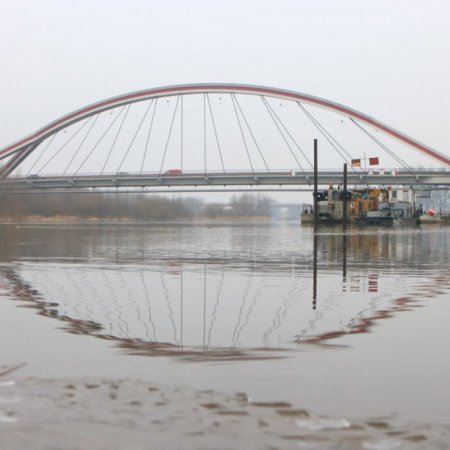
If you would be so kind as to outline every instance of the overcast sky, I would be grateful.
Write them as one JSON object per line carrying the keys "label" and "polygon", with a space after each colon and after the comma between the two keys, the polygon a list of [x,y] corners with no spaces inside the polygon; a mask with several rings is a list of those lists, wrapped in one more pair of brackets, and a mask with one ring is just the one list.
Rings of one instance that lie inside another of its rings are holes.
{"label": "overcast sky", "polygon": [[228,82],[258,84],[295,90],[333,100],[364,112],[445,153],[450,154],[450,130],[448,126],[450,114],[450,2],[443,0],[309,0],[171,1],[141,0],[13,1],[0,0],[1,109],[0,148],[20,138],[59,116],[92,102],[130,91],[165,85],[200,82]]}

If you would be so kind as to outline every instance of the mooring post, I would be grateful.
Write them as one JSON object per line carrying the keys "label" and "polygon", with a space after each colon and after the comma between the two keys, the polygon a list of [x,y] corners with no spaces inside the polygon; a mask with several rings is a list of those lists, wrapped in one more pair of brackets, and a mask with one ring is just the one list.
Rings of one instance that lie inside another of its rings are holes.
{"label": "mooring post", "polygon": [[342,245],[343,277],[343,282],[346,283],[347,271],[347,233],[346,233],[348,218],[348,204],[347,181],[347,163],[344,163],[343,172],[343,234]]}
{"label": "mooring post", "polygon": [[318,140],[314,138],[314,190],[313,194],[314,198],[314,223],[313,246],[313,310],[316,310],[317,306],[317,263],[318,241],[318,236],[317,231],[319,218],[318,201]]}
{"label": "mooring post", "polygon": [[318,140],[314,138],[314,190],[313,194],[314,198],[314,232],[318,231],[317,230],[318,222],[319,218],[318,203],[318,151]]}

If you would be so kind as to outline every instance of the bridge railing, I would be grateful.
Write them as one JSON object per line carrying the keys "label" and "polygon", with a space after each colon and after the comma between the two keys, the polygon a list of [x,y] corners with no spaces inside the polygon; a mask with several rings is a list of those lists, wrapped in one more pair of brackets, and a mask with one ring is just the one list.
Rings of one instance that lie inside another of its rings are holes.
{"label": "bridge railing", "polygon": [[[271,171],[264,169],[255,169],[254,171],[244,170],[229,170],[225,171],[219,170],[208,170],[207,172],[199,170],[184,170],[177,173],[170,172],[177,169],[170,169],[162,172],[156,171],[135,172],[131,171],[123,172],[105,172],[100,174],[96,173],[56,174],[33,174],[25,176],[20,175],[10,176],[9,179],[28,179],[30,180],[43,178],[62,179],[93,177],[100,178],[155,177],[205,176],[205,174],[209,175],[232,176],[238,175],[251,176],[255,174],[261,175],[279,175],[283,176],[310,175],[314,174],[312,170],[302,170],[289,168],[291,169],[279,169]],[[396,175],[411,174],[411,171],[405,169],[391,168],[379,168],[375,169],[358,169],[353,172],[365,176],[376,175]],[[418,168],[413,172],[434,174],[445,173],[449,173],[450,169],[444,168]],[[320,174],[335,174],[342,173],[342,168],[338,169],[320,169]]]}

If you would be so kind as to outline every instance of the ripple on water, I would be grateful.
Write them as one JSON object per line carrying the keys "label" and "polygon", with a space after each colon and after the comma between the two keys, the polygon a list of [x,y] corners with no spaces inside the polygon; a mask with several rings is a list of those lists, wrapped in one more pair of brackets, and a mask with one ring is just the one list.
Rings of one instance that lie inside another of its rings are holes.
{"label": "ripple on water", "polygon": [[313,431],[328,430],[346,429],[351,427],[351,423],[346,419],[339,419],[321,418],[316,419],[300,420],[296,420],[296,425],[301,428]]}

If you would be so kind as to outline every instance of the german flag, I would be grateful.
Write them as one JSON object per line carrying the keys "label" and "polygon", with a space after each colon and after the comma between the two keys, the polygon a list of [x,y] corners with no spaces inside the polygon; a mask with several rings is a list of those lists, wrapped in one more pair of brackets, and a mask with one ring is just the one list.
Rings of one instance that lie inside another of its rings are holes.
{"label": "german flag", "polygon": [[352,167],[361,167],[361,159],[352,159],[351,162]]}

